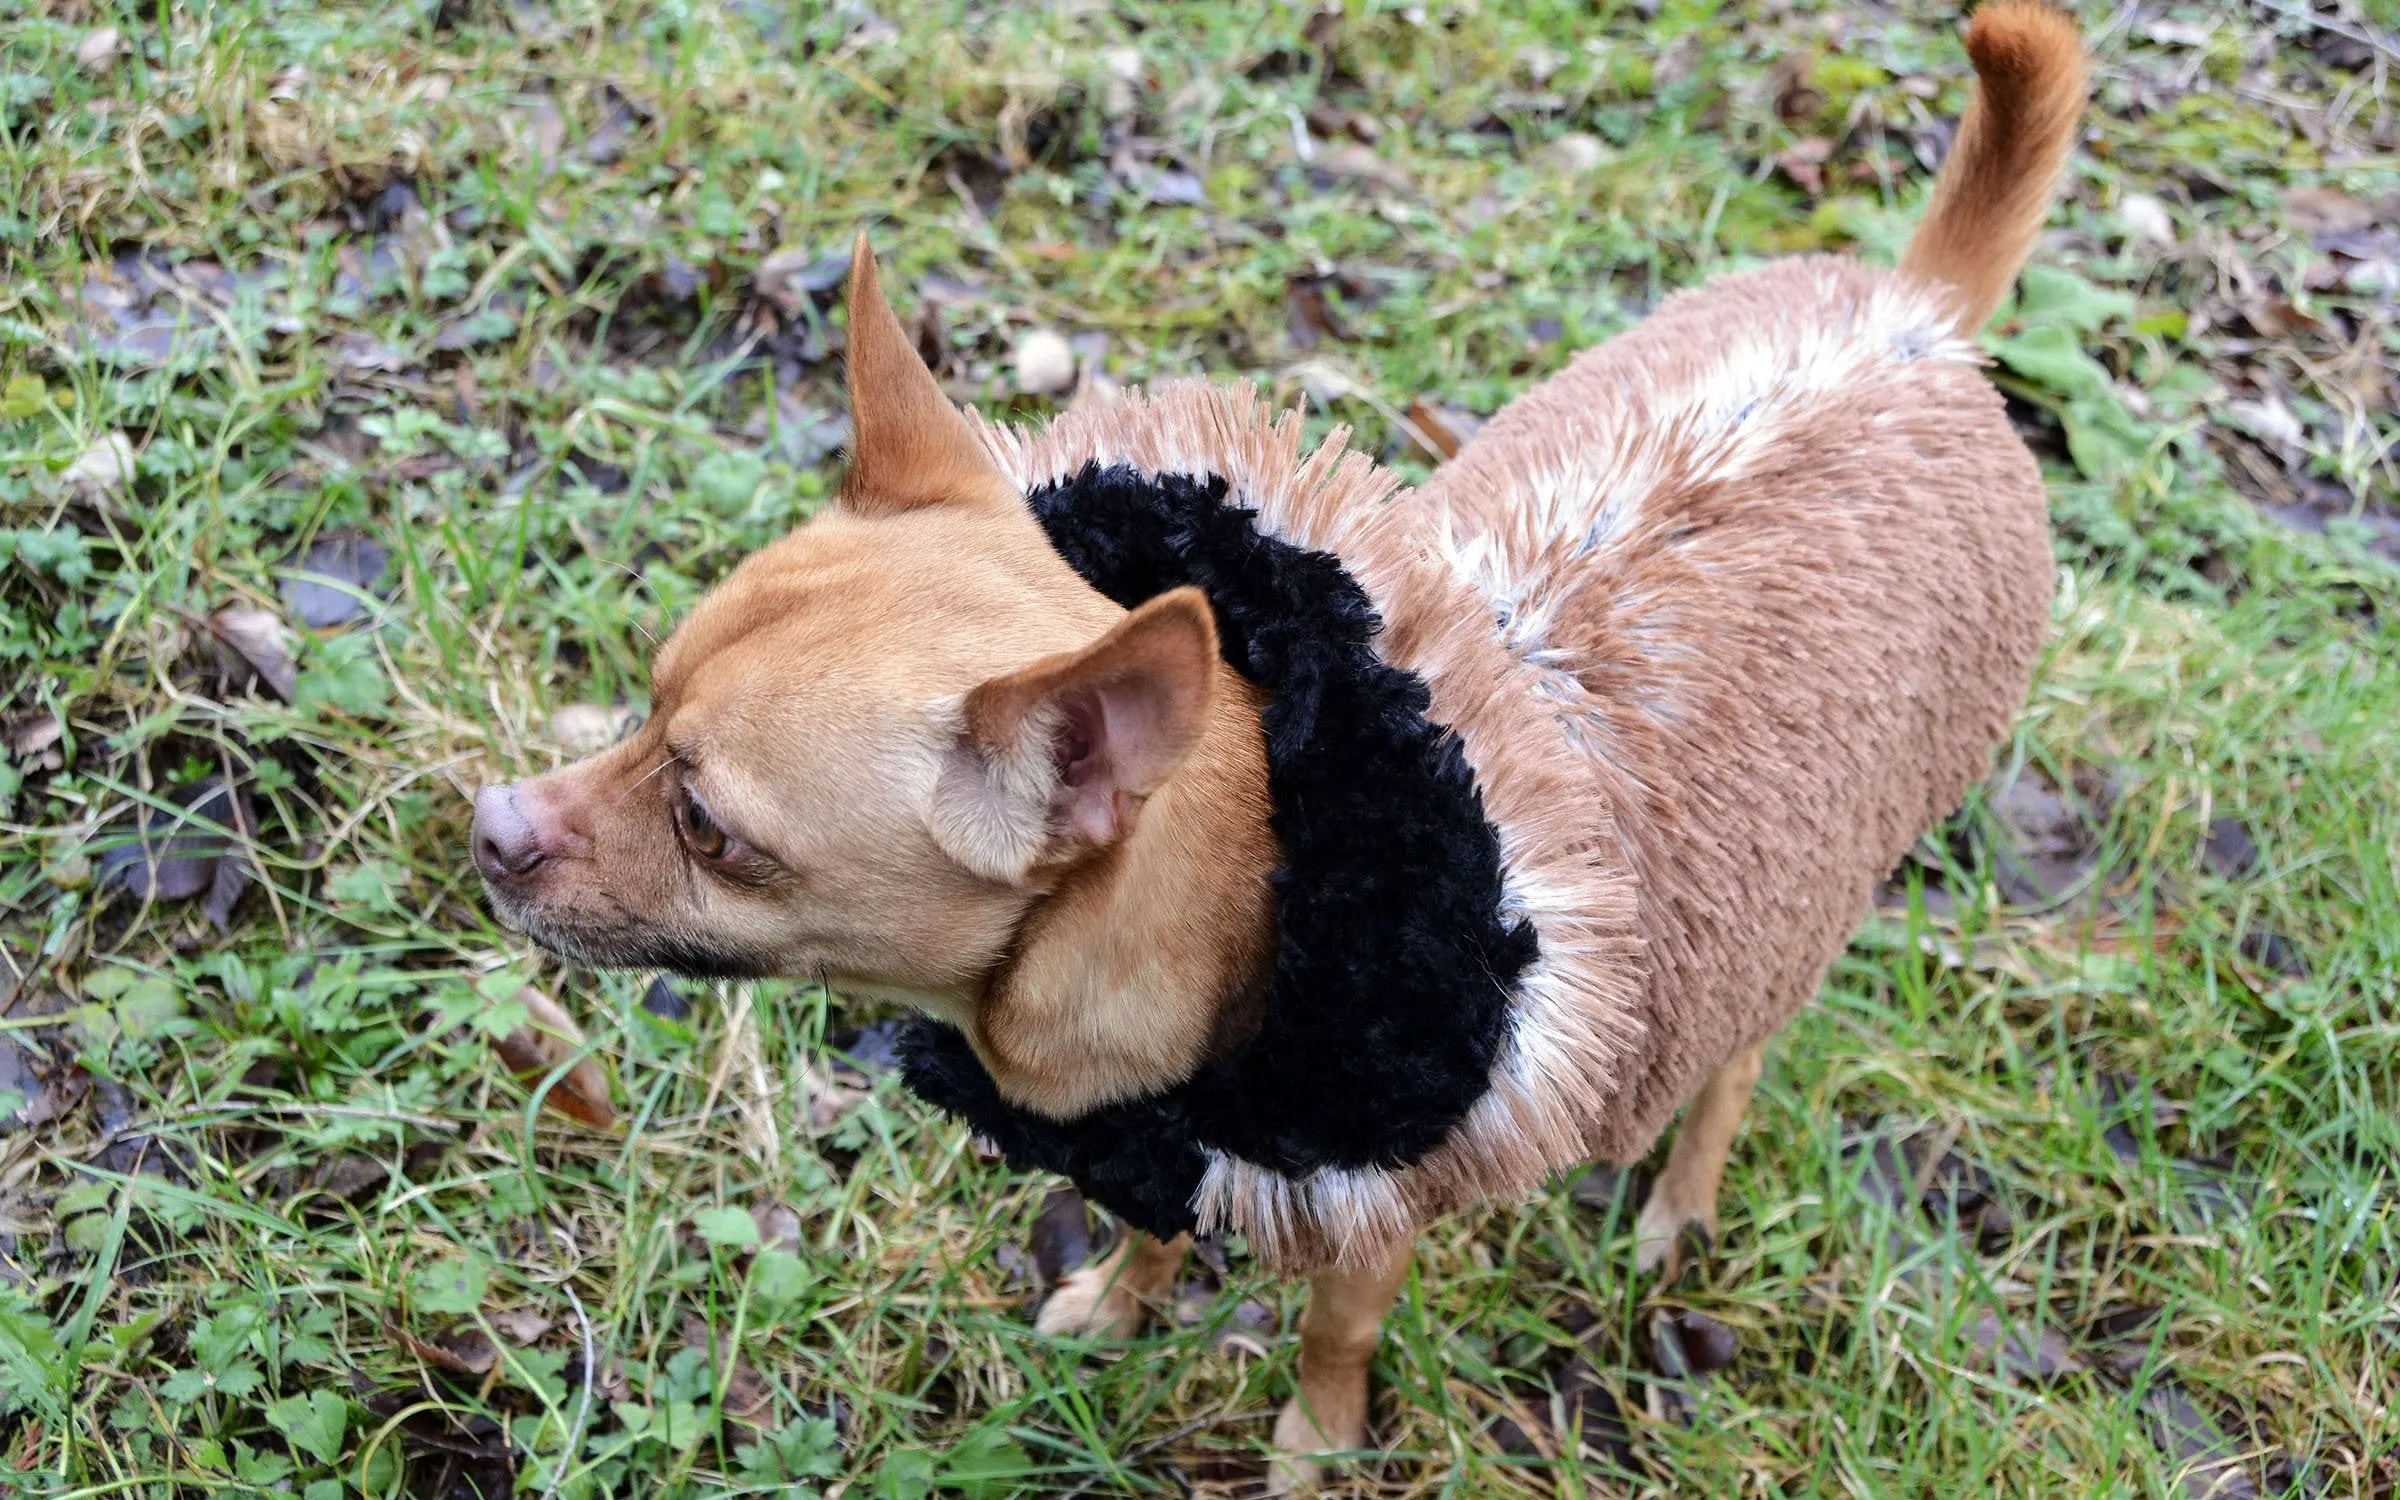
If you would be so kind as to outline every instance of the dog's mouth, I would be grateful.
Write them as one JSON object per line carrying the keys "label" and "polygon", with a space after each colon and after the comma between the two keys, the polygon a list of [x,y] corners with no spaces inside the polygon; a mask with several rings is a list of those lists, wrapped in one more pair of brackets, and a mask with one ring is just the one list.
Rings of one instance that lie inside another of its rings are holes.
{"label": "dog's mouth", "polygon": [[486,881],[487,901],[502,923],[524,933],[544,949],[575,964],[598,970],[664,970],[693,979],[743,980],[775,977],[776,966],[756,955],[739,952],[697,934],[656,928],[620,912],[604,919],[586,913],[557,911],[496,888]]}

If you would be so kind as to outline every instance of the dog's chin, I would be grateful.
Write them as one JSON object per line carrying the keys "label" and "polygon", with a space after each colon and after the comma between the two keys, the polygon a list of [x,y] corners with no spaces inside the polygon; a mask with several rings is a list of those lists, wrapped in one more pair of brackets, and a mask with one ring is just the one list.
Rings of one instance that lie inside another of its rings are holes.
{"label": "dog's chin", "polygon": [[665,970],[690,979],[749,980],[777,977],[778,966],[762,957],[721,947],[688,934],[658,932],[621,923],[601,924],[530,906],[487,887],[487,898],[504,924],[524,933],[544,949],[572,963],[596,970]]}

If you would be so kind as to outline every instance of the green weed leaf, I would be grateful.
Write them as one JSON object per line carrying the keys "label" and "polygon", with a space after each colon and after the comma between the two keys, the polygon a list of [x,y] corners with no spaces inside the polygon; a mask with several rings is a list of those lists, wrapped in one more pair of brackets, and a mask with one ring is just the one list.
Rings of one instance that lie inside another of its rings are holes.
{"label": "green weed leaf", "polygon": [[2112,321],[2132,318],[2136,311],[2135,299],[2126,292],[2102,288],[2072,271],[2038,261],[2027,265],[2021,275],[2016,317],[2028,328],[2045,324],[2084,334],[2095,333]]}
{"label": "green weed leaf", "polygon": [[271,1425],[286,1435],[298,1448],[328,1465],[340,1456],[349,1418],[349,1401],[335,1392],[323,1389],[280,1399],[268,1405],[265,1415]]}
{"label": "green weed leaf", "polygon": [[696,1231],[712,1245],[744,1249],[755,1246],[759,1239],[756,1223],[748,1211],[737,1207],[719,1207],[698,1212],[693,1220]]}
{"label": "green weed leaf", "polygon": [[358,633],[327,639],[310,652],[307,665],[298,676],[293,705],[300,711],[320,715],[329,709],[358,719],[380,716],[390,702],[391,689],[369,635]]}
{"label": "green weed leaf", "polygon": [[418,1312],[459,1315],[470,1314],[480,1309],[488,1282],[488,1266],[478,1257],[467,1257],[441,1261],[418,1269],[415,1280],[416,1288],[411,1307]]}
{"label": "green weed leaf", "polygon": [[2054,324],[2043,324],[1993,342],[1992,352],[2008,369],[2069,399],[2101,399],[2111,395],[2112,382],[2106,369],[2086,354],[2070,329]]}

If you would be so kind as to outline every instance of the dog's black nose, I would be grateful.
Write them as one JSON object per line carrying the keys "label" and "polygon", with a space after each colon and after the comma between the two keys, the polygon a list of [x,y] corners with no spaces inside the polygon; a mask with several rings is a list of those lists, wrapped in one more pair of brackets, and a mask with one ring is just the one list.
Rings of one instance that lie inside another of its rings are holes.
{"label": "dog's black nose", "polygon": [[540,864],[546,855],[536,823],[526,815],[513,785],[483,786],[474,799],[472,846],[475,863],[487,880],[506,881],[523,877]]}

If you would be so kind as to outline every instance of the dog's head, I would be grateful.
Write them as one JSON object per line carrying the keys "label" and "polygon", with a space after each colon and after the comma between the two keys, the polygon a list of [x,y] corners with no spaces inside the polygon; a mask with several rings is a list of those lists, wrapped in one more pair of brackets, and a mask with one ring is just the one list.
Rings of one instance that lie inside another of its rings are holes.
{"label": "dog's head", "polygon": [[475,800],[473,854],[497,910],[557,953],[598,966],[663,967],[695,975],[822,977],[971,1022],[1002,968],[1023,963],[1028,915],[1063,892],[1115,879],[1146,805],[1162,816],[1196,749],[1247,697],[1218,661],[1209,606],[1194,589],[1163,594],[1129,613],[1098,594],[1059,557],[963,416],[949,404],[882,297],[863,235],[851,271],[848,367],[855,431],[851,468],[835,507],[748,559],[704,598],[656,655],[648,721],[615,748],[523,783],[483,788]]}

